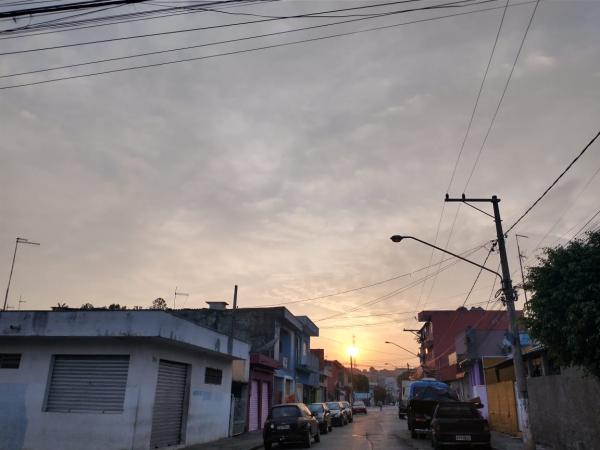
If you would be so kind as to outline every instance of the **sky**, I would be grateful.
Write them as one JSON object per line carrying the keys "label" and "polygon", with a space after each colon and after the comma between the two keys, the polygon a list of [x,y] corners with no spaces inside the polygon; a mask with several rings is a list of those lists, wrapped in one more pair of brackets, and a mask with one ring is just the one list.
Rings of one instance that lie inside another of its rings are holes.
{"label": "sky", "polygon": [[[511,0],[465,146],[458,156],[506,3],[500,0],[473,7],[497,9],[316,41],[151,68],[0,90],[0,281],[7,283],[16,236],[39,242],[41,246],[19,246],[8,306],[23,309],[46,309],[62,301],[71,306],[116,304],[148,307],[157,296],[172,304],[175,288],[190,295],[177,297],[176,307],[202,308],[212,300],[231,302],[234,284],[239,286],[239,307],[285,305],[295,314],[308,315],[321,329],[311,346],[325,348],[327,357],[348,360],[346,350],[355,336],[360,368],[415,365],[414,356],[383,341],[392,341],[416,353],[415,336],[402,330],[421,327],[415,316],[422,309],[455,309],[463,304],[503,309],[494,297],[494,276],[483,273],[466,299],[479,269],[449,260],[414,241],[390,242],[391,234],[412,235],[454,251],[482,263],[495,233],[492,219],[468,207],[443,203],[444,195],[484,197],[498,195],[505,228],[514,222],[599,131],[600,103],[600,2],[577,0],[541,0],[487,141],[481,147],[535,5]],[[566,242],[600,208],[600,143],[595,143],[508,237],[508,253],[515,284],[521,281],[514,233],[529,236],[520,240],[525,266],[535,264],[542,247]],[[344,19],[301,18],[0,56],[0,75],[294,29]],[[20,77],[0,78],[0,87],[139,64],[198,57],[395,24],[470,10],[454,8],[399,14],[277,36]],[[102,39],[254,20],[252,16],[205,12],[106,27],[3,40],[0,53]],[[281,16],[375,4],[364,1],[282,0],[227,8],[231,12]],[[422,1],[377,8],[379,13],[442,2]],[[497,270],[498,253],[491,253],[487,266]],[[144,6],[126,6],[119,11],[143,10]],[[376,286],[333,295],[371,284]]]}

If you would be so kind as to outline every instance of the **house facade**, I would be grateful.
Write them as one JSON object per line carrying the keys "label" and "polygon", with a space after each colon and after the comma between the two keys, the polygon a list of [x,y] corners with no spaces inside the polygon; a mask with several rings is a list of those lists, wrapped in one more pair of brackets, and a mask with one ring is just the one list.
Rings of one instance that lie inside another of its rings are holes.
{"label": "house facade", "polygon": [[[479,308],[468,309],[463,307],[456,310],[441,310],[421,311],[418,315],[418,321],[425,322],[418,333],[423,375],[428,376],[433,376],[441,381],[452,382],[461,377],[462,371],[458,364],[460,360],[457,356],[456,337],[468,330],[477,330],[482,333],[496,333],[489,336],[505,335],[509,330],[507,315],[505,311],[490,311]],[[488,340],[484,340],[482,345],[488,345]],[[489,342],[494,341],[490,337]]]}
{"label": "house facade", "polygon": [[270,408],[274,404],[289,402],[306,401],[314,397],[320,386],[318,364],[318,360],[310,355],[310,338],[318,335],[319,329],[307,316],[296,316],[284,307],[228,309],[223,302],[209,302],[211,308],[175,310],[171,313],[224,333],[232,333],[236,338],[249,342],[251,347],[250,381],[246,386],[240,386],[235,395],[240,397],[238,402],[246,404],[246,430],[251,431],[262,428]]}
{"label": "house facade", "polygon": [[249,344],[234,339],[228,353],[228,336],[199,326],[161,311],[96,311],[69,310],[61,311],[1,312],[0,318],[0,449],[72,450],[142,450],[208,442],[230,435],[231,383],[234,370],[233,361],[242,362],[238,368],[241,372],[249,354]]}

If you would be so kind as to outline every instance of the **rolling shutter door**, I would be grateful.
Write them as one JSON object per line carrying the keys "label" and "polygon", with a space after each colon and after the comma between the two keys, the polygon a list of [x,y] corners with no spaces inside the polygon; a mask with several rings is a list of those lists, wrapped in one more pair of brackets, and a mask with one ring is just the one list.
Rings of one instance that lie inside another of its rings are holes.
{"label": "rolling shutter door", "polygon": [[158,379],[153,410],[152,429],[150,443],[150,448],[158,448],[182,444],[182,431],[184,424],[184,417],[187,400],[186,390],[187,392],[188,365],[164,360],[160,360],[158,374]]}
{"label": "rolling shutter door", "polygon": [[269,383],[265,382],[262,382],[261,397],[261,424],[260,428],[264,428],[264,424],[268,415],[269,411]]}
{"label": "rolling shutter door", "polygon": [[258,388],[259,386],[258,381],[254,380],[251,383],[250,401],[249,412],[249,431],[253,431],[258,429],[258,422],[259,400],[259,395]]}
{"label": "rolling shutter door", "polygon": [[52,371],[46,401],[45,411],[54,412],[80,412],[119,413],[123,411],[123,407],[127,382],[129,359],[129,355],[56,355],[53,360]]}

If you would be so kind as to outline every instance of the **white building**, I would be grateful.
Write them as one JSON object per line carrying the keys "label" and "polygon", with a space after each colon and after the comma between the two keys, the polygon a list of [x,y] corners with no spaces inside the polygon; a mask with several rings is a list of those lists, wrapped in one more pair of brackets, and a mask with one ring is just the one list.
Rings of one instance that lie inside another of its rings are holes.
{"label": "white building", "polygon": [[67,310],[63,311],[0,312],[0,450],[142,450],[207,442],[227,436],[229,432],[233,367],[247,379],[249,348],[248,344],[234,339],[231,355],[227,353],[228,336],[221,334],[161,311],[100,311]]}

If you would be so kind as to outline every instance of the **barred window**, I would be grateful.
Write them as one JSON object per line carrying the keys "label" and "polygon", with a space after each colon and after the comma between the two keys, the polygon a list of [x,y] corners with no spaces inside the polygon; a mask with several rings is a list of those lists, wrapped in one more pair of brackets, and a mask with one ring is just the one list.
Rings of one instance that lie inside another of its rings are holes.
{"label": "barred window", "polygon": [[0,353],[0,369],[18,369],[20,364],[21,354],[4,353]]}
{"label": "barred window", "polygon": [[207,367],[205,371],[205,382],[206,384],[210,384],[221,385],[222,383],[222,370],[213,368]]}

